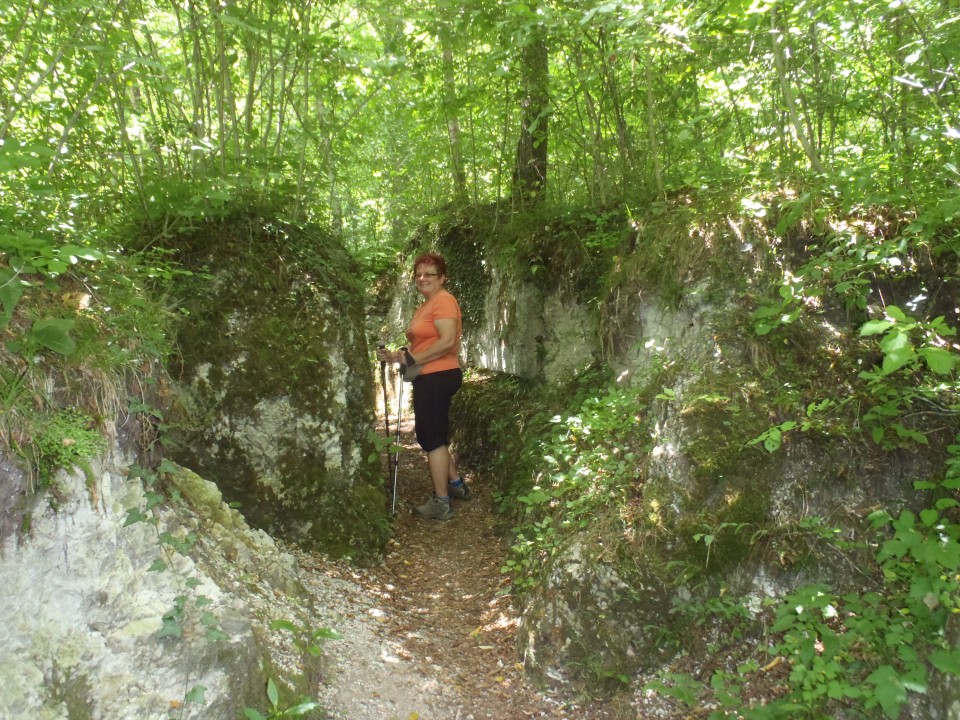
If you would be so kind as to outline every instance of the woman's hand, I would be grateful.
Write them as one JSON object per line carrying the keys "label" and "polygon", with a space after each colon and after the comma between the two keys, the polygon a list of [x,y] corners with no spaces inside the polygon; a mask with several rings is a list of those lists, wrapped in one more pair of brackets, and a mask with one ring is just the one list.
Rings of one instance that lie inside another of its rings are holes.
{"label": "woman's hand", "polygon": [[377,357],[380,362],[395,363],[401,362],[403,356],[401,351],[392,351],[382,347],[378,347],[376,353]]}

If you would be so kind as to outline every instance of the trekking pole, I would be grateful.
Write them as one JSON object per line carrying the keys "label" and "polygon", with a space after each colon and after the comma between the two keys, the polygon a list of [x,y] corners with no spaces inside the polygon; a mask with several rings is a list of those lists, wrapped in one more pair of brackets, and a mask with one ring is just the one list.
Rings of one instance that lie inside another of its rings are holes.
{"label": "trekking pole", "polygon": [[396,429],[396,446],[393,464],[393,485],[391,513],[395,514],[399,460],[402,410],[403,396],[403,388],[404,382],[401,377],[399,384],[398,395],[398,403]]}
{"label": "trekking pole", "polygon": [[[385,436],[388,442],[391,436],[389,422],[389,409],[387,396],[386,375],[386,361],[380,361],[380,375],[383,394],[384,419],[385,425]],[[387,460],[388,460],[387,477],[387,486],[389,487],[392,469],[391,466],[391,456],[388,445]],[[377,344],[378,349],[383,349],[386,347],[382,342]]]}

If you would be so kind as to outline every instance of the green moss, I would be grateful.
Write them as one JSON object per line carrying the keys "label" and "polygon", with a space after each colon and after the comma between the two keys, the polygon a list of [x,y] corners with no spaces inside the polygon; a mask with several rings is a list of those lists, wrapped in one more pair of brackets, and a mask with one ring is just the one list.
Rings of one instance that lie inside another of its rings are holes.
{"label": "green moss", "polygon": [[66,711],[68,720],[95,720],[95,708],[91,700],[92,694],[92,688],[89,678],[84,674],[77,674],[71,669],[58,669],[54,674],[55,679],[50,688],[50,693],[56,702],[62,704]]}

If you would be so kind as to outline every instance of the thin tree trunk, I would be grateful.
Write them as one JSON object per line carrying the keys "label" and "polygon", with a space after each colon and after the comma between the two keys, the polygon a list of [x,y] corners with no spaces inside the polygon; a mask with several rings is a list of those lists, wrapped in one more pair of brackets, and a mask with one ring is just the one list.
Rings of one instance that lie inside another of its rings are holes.
{"label": "thin tree trunk", "polygon": [[457,96],[454,69],[453,55],[449,29],[446,24],[442,24],[439,33],[442,56],[443,90],[444,101],[443,106],[446,118],[450,151],[452,177],[456,196],[462,200],[467,197],[466,177],[463,160],[459,118],[457,110]]}
{"label": "thin tree trunk", "polygon": [[521,112],[521,127],[517,145],[516,162],[513,178],[513,198],[523,207],[532,208],[542,206],[546,189],[548,156],[549,80],[548,52],[545,38],[541,35],[522,49],[521,59],[524,70],[523,83],[523,95],[520,102]]}
{"label": "thin tree trunk", "polygon": [[824,168],[810,137],[804,128],[794,95],[781,45],[781,38],[782,34],[779,28],[777,8],[775,4],[771,8],[771,34],[773,58],[783,98],[796,138],[800,143],[813,169],[820,173],[825,173]]}
{"label": "thin tree trunk", "polygon": [[635,155],[634,146],[624,112],[624,108],[618,80],[615,71],[615,64],[617,60],[617,52],[609,50],[608,35],[601,29],[599,39],[600,60],[602,69],[602,84],[610,101],[616,129],[617,145],[621,169],[621,184],[625,184],[633,174],[635,167]]}
{"label": "thin tree trunk", "polygon": [[649,48],[644,56],[644,63],[646,87],[646,111],[647,131],[654,176],[657,192],[660,197],[665,197],[660,159],[656,126],[655,97],[653,91],[653,71]]}
{"label": "thin tree trunk", "polygon": [[603,170],[602,143],[602,126],[594,100],[584,79],[589,74],[583,63],[583,45],[577,40],[572,51],[573,66],[570,70],[570,82],[572,87],[581,91],[574,93],[574,99],[583,99],[583,114],[580,110],[580,102],[575,102],[574,106],[578,118],[583,129],[582,154],[590,159],[590,167],[584,166],[582,171],[585,179],[589,178],[587,187],[591,201],[605,204],[605,182],[606,174]]}
{"label": "thin tree trunk", "polygon": [[[73,41],[86,26],[85,21],[91,12],[87,9],[83,14],[83,21],[78,23],[69,41],[62,44],[55,55],[46,66],[36,77],[34,82],[24,91],[20,93],[20,84],[24,76],[30,69],[30,61],[33,57],[35,44],[35,36],[31,38],[30,42],[23,55],[24,60],[20,65],[10,93],[11,98],[19,96],[19,100],[10,104],[0,125],[0,140],[4,139],[8,133],[11,122],[23,104],[27,102],[41,85],[59,66],[60,61],[68,48],[73,45]],[[46,4],[40,9],[42,13],[46,8]]]}

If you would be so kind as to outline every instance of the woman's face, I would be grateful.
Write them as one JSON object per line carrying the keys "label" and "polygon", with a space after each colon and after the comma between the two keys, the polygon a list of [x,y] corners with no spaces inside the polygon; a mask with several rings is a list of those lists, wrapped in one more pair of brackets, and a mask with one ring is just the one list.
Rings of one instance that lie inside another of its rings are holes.
{"label": "woman's face", "polygon": [[415,277],[416,288],[423,296],[429,298],[438,291],[442,287],[444,276],[439,274],[435,265],[431,263],[423,263],[416,266]]}

